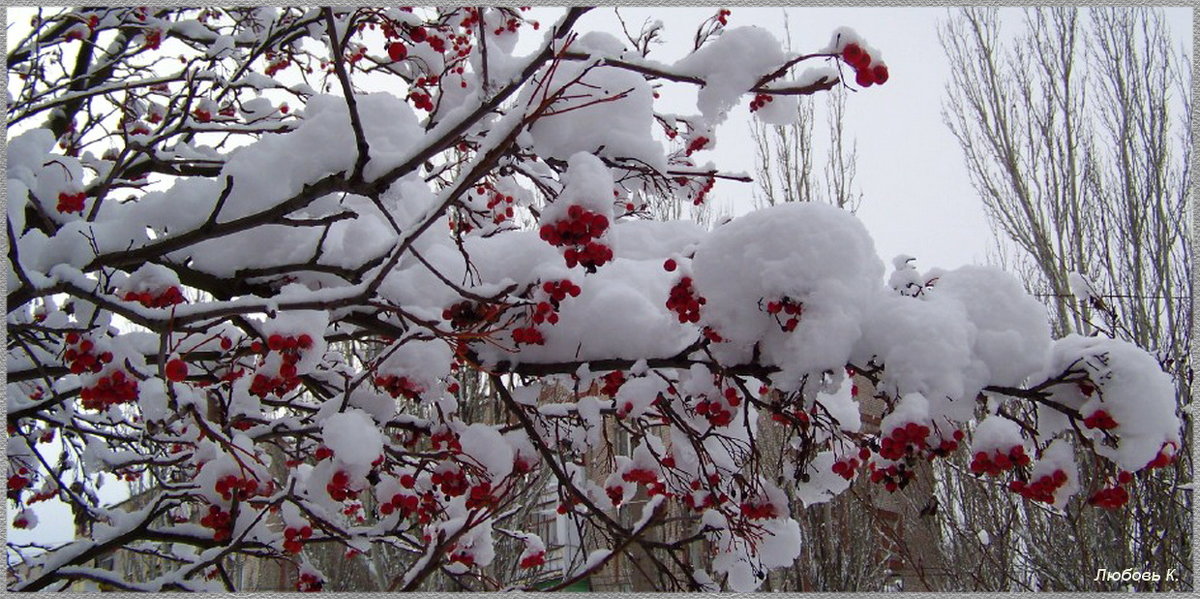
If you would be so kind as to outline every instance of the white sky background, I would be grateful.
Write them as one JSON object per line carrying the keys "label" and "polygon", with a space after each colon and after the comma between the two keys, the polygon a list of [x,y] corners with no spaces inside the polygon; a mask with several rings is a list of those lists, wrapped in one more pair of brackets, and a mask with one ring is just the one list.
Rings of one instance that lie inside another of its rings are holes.
{"label": "white sky background", "polygon": [[[916,256],[918,269],[985,263],[993,240],[979,198],[970,183],[957,143],[941,119],[942,101],[950,68],[937,37],[937,25],[948,17],[947,8],[907,7],[733,7],[729,27],[753,25],[768,29],[782,42],[785,37],[783,12],[787,10],[793,52],[804,53],[825,47],[836,27],[850,26],[881,54],[891,73],[888,83],[851,94],[847,101],[846,122],[848,137],[857,141],[857,186],[864,194],[857,214],[875,240],[877,252],[890,271],[891,258],[901,253]],[[713,6],[696,8],[654,7],[620,7],[620,14],[634,35],[647,19],[664,22],[663,43],[649,57],[670,64],[690,50],[696,26],[718,10]],[[718,131],[718,148],[694,154],[698,164],[710,160],[725,172],[755,172],[746,96]],[[41,523],[32,531],[11,528],[12,510],[8,511],[9,539],[19,542],[59,543],[73,537],[70,511],[64,503],[49,501],[35,506]],[[752,209],[752,184],[720,181],[709,197],[718,213],[744,214]],[[1193,17],[1191,8],[1166,8],[1174,43],[1191,48]],[[620,24],[611,7],[594,9],[579,22],[578,31],[601,30],[621,37]],[[674,113],[695,113],[694,90],[680,95],[680,106],[659,107]],[[547,26],[562,14],[562,8],[536,8],[530,14]],[[112,501],[124,497],[123,486],[109,477],[102,499]],[[31,8],[7,8],[9,19],[16,24],[27,23]],[[822,144],[826,134],[819,101],[813,141]],[[542,38],[537,34],[525,36],[516,53],[529,53]],[[1010,8],[1003,14],[1019,24],[1022,11]],[[817,177],[821,177],[823,148],[814,162]]]}

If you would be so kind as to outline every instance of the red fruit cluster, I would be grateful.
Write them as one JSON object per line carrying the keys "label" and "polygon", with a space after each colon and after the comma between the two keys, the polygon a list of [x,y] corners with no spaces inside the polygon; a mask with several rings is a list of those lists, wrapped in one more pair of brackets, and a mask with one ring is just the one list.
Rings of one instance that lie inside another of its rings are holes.
{"label": "red fruit cluster", "polygon": [[212,115],[210,111],[200,108],[198,108],[193,111],[193,115],[196,120],[202,123],[206,123],[211,121]]}
{"label": "red fruit cluster", "polygon": [[[964,433],[960,430],[954,430],[951,439],[943,439],[938,446],[930,449],[929,457],[931,460],[936,457],[944,457],[948,455],[959,448],[960,443],[964,437]],[[857,389],[855,388],[852,394],[857,395]]]}
{"label": "red fruit cluster", "polygon": [[775,506],[770,503],[754,504],[756,503],[747,502],[740,505],[740,511],[742,515],[752,520],[768,519],[775,518],[777,514]]}
{"label": "red fruit cluster", "polygon": [[460,496],[468,492],[470,485],[467,480],[465,473],[459,469],[455,468],[449,470],[434,472],[431,477],[431,482],[435,485],[440,486],[440,490],[446,495],[452,497]]}
{"label": "red fruit cluster", "polygon": [[24,467],[20,467],[16,473],[9,476],[7,482],[7,497],[15,501],[19,500],[20,492],[31,483],[30,471]]}
{"label": "red fruit cluster", "polygon": [[97,373],[102,369],[104,364],[110,363],[114,357],[110,352],[92,353],[95,348],[94,343],[91,339],[83,338],[78,333],[70,332],[64,337],[68,347],[64,353],[64,358],[68,363],[68,368],[72,374],[81,374],[85,372]]}
{"label": "red fruit cluster", "polygon": [[[650,470],[638,468],[635,468],[621,475],[623,481],[647,485],[647,495],[652,496],[666,494],[666,487],[664,483],[660,481],[657,474]],[[610,492],[610,498],[612,497]]]}
{"label": "red fruit cluster", "polygon": [[709,177],[705,179],[703,184],[693,199],[693,205],[698,206],[703,204],[708,193],[712,190],[715,185],[715,177]]}
{"label": "red fruit cluster", "polygon": [[222,541],[229,539],[231,535],[232,523],[231,514],[222,510],[219,506],[213,505],[209,507],[208,514],[200,519],[201,526],[215,530],[213,540]]}
{"label": "red fruit cluster", "polygon": [[122,298],[126,301],[136,301],[147,307],[160,308],[168,307],[182,303],[186,301],[180,289],[176,286],[171,286],[157,294],[154,294],[148,291],[136,292],[131,291],[126,293]]}
{"label": "red fruit cluster", "polygon": [[481,322],[489,320],[494,314],[493,310],[487,309],[484,305],[467,300],[454,304],[442,311],[442,319],[449,321],[453,329],[460,330],[467,329]]}
{"label": "red fruit cluster", "polygon": [[287,527],[284,531],[285,540],[283,545],[285,550],[292,554],[299,554],[303,546],[303,541],[311,537],[313,531],[310,526],[306,525],[301,528]]}
{"label": "red fruit cluster", "polygon": [[565,279],[557,282],[551,281],[545,281],[542,286],[543,291],[549,295],[550,302],[557,308],[558,304],[568,296],[573,297],[578,297],[583,289],[577,285]]}
{"label": "red fruit cluster", "polygon": [[466,506],[469,509],[474,509],[487,507],[492,505],[496,502],[496,498],[492,496],[492,492],[491,483],[484,481],[471,487],[467,497]]}
{"label": "red fruit cluster", "polygon": [[893,492],[906,486],[910,480],[914,478],[915,474],[912,470],[908,469],[904,463],[898,463],[881,468],[871,465],[871,471],[870,479],[872,483],[882,483],[888,492]]}
{"label": "red fruit cluster", "polygon": [[[732,410],[721,402],[707,399],[701,401],[697,404],[695,409],[697,414],[704,416],[713,427],[720,427],[727,426],[733,421],[733,414]],[[730,404],[734,406],[737,404]]]}
{"label": "red fruit cluster", "polygon": [[415,108],[431,112],[435,109],[431,95],[417,91],[411,91],[408,98],[411,99]]}
{"label": "red fruit cluster", "polygon": [[1014,480],[1009,485],[1010,490],[1021,495],[1027,499],[1048,504],[1054,504],[1054,493],[1068,481],[1064,470],[1058,469],[1051,474],[1042,476],[1028,484],[1020,480]]}
{"label": "red fruit cluster", "polygon": [[[766,308],[767,313],[772,315],[783,331],[788,332],[794,331],[803,313],[803,303],[794,301],[790,298],[785,296],[780,301],[771,301],[767,303]],[[787,321],[782,320],[780,314],[783,314]]]}
{"label": "red fruit cluster", "polygon": [[837,461],[832,465],[832,471],[848,481],[852,478],[860,465],[859,459],[852,457],[851,458]]}
{"label": "red fruit cluster", "polygon": [[690,156],[695,152],[703,149],[710,143],[710,139],[705,136],[698,136],[690,141],[685,151],[686,155]]}
{"label": "red fruit cluster", "polygon": [[991,455],[982,451],[976,453],[970,465],[971,472],[975,474],[986,474],[990,476],[997,476],[1015,466],[1027,466],[1031,460],[1026,454],[1023,446],[1017,445],[1012,447],[1006,452],[999,449],[993,451]]}
{"label": "red fruit cluster", "polygon": [[627,381],[622,371],[617,370],[609,373],[602,377],[603,385],[600,392],[614,398],[620,388]]}
{"label": "red fruit cluster", "polygon": [[545,339],[541,331],[531,326],[526,327],[513,328],[512,336],[514,344],[541,345],[545,344]]}
{"label": "red fruit cluster", "polygon": [[697,295],[692,285],[692,278],[683,276],[672,288],[665,306],[670,310],[677,313],[679,323],[697,323],[700,319],[700,307],[706,303],[706,299]]}
{"label": "red fruit cluster", "polygon": [[402,519],[417,511],[419,504],[419,500],[417,496],[397,493],[391,498],[390,502],[381,504],[379,508],[381,513],[386,516],[398,511]]}
{"label": "red fruit cluster", "polygon": [[319,461],[332,457],[335,453],[331,449],[325,446],[319,446],[314,453],[314,458]]}
{"label": "red fruit cluster", "polygon": [[[723,494],[720,498],[715,494],[711,492],[706,492],[702,500],[701,499],[698,503],[692,493],[684,493],[680,499],[683,503],[695,511],[702,511],[708,508],[715,507],[729,498]],[[695,484],[700,481],[694,481]]]}
{"label": "red fruit cluster", "polygon": [[[250,393],[264,398],[268,395],[282,396],[296,387],[300,383],[296,365],[301,358],[300,350],[311,348],[314,340],[308,335],[303,333],[297,337],[273,334],[268,337],[267,348],[271,351],[280,353],[282,362],[277,376],[268,376],[262,373],[255,374],[250,387]],[[252,346],[253,351],[261,351],[262,347],[260,343],[256,342]]]}
{"label": "red fruit cluster", "polygon": [[717,21],[722,25],[727,25],[727,19],[731,12],[729,9],[720,9],[717,14]]}
{"label": "red fruit cluster", "polygon": [[622,486],[612,486],[606,487],[605,491],[614,506],[619,506],[623,500],[624,491]]}
{"label": "red fruit cluster", "polygon": [[750,103],[749,108],[752,113],[764,107],[768,103],[772,102],[773,100],[772,96],[765,94],[756,94],[754,98]]}
{"label": "red fruit cluster", "polygon": [[320,592],[323,587],[323,581],[314,574],[306,572],[300,574],[297,585],[297,590],[301,592]]}
{"label": "red fruit cluster", "polygon": [[82,192],[71,194],[64,192],[60,192],[58,196],[57,210],[61,213],[68,213],[77,212],[82,214],[86,197],[86,193]]}
{"label": "red fruit cluster", "polygon": [[101,411],[106,410],[111,406],[134,401],[138,399],[138,385],[136,380],[126,375],[125,371],[118,369],[108,376],[101,377],[93,387],[84,387],[80,392],[83,408]]}
{"label": "red fruit cluster", "polygon": [[145,36],[143,45],[143,49],[155,50],[159,48],[161,41],[162,31],[155,29],[153,29],[145,33]]}
{"label": "red fruit cluster", "polygon": [[569,268],[578,264],[585,267],[588,272],[595,272],[595,268],[611,260],[613,256],[611,248],[596,241],[602,236],[609,226],[608,218],[601,214],[589,211],[578,205],[571,205],[568,210],[568,218],[553,224],[544,224],[539,231],[540,238],[555,246],[567,248],[563,255]]}
{"label": "red fruit cluster", "polygon": [[872,58],[868,53],[855,43],[850,43],[843,48],[842,57],[845,62],[856,70],[856,83],[862,87],[869,87],[874,84],[885,84],[889,77],[888,68],[880,63],[872,65]]}
{"label": "red fruit cluster", "polygon": [[1166,468],[1174,459],[1175,455],[1173,451],[1168,449],[1168,445],[1173,446],[1171,443],[1167,443],[1162,446],[1159,452],[1152,461],[1147,464],[1146,468]]}
{"label": "red fruit cluster", "polygon": [[24,515],[20,515],[13,519],[13,528],[24,529],[31,528],[30,524],[28,520]]}
{"label": "red fruit cluster", "polygon": [[810,422],[810,418],[808,414],[801,409],[797,408],[792,410],[789,415],[782,406],[773,406],[774,411],[772,414],[772,420],[781,424],[789,425],[797,421],[801,427],[807,427]]}
{"label": "red fruit cluster", "polygon": [[1083,422],[1086,427],[1091,429],[1110,430],[1117,427],[1118,423],[1104,410],[1097,410],[1090,415],[1084,418]]}
{"label": "red fruit cluster", "polygon": [[359,492],[348,488],[349,482],[349,476],[345,471],[339,470],[332,475],[329,483],[327,483],[326,489],[332,499],[339,502],[349,499],[357,499]]}
{"label": "red fruit cluster", "polygon": [[388,375],[377,375],[374,380],[376,387],[386,392],[393,398],[397,398],[402,395],[408,399],[413,400],[419,400],[425,389],[421,386],[410,380],[405,376]]}
{"label": "red fruit cluster", "polygon": [[529,569],[545,565],[545,551],[538,552],[528,555],[521,559],[518,566],[523,569]]}
{"label": "red fruit cluster", "polygon": [[447,445],[448,451],[455,453],[459,453],[462,451],[460,442],[456,434],[448,430],[431,434],[431,445],[434,450],[440,450],[443,443]]}
{"label": "red fruit cluster", "polygon": [[927,447],[926,439],[930,432],[930,427],[913,422],[909,422],[903,426],[894,428],[889,436],[884,438],[881,443],[880,456],[890,460],[899,460],[907,455],[918,453]]}
{"label": "red fruit cluster", "polygon": [[474,564],[474,556],[466,551],[454,551],[452,547],[448,561],[451,563],[460,563],[468,567],[472,567]]}
{"label": "red fruit cluster", "polygon": [[243,501],[258,494],[259,490],[257,481],[253,477],[247,478],[242,478],[231,474],[218,479],[215,485],[215,489],[222,498],[228,501],[235,497],[239,500]]}
{"label": "red fruit cluster", "polygon": [[1123,488],[1118,486],[1111,488],[1105,488],[1098,491],[1087,500],[1087,504],[1106,509],[1118,509],[1126,504],[1129,499],[1129,493]]}

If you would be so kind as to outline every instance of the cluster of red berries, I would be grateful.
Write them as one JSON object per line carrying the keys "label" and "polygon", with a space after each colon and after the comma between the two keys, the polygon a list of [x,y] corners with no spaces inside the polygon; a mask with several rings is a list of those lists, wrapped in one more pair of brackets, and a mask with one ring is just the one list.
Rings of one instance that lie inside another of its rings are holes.
{"label": "cluster of red berries", "polygon": [[332,457],[334,454],[333,450],[326,446],[323,445],[316,448],[314,452],[314,458],[319,461]]}
{"label": "cluster of red berries", "polygon": [[297,554],[303,549],[303,541],[310,538],[313,533],[312,527],[305,525],[301,528],[289,527],[285,528],[284,533],[285,540],[283,546],[288,553]]}
{"label": "cluster of red berries", "polygon": [[578,205],[571,205],[568,210],[568,218],[553,224],[544,224],[539,231],[540,238],[555,246],[567,248],[564,255],[568,268],[580,264],[589,272],[595,272],[595,268],[611,260],[613,256],[611,248],[597,241],[609,227],[609,221],[606,216],[588,210]]}
{"label": "cluster of red berries", "polygon": [[297,590],[301,592],[320,592],[323,587],[323,581],[314,574],[309,572],[305,572],[300,574],[297,585]]}
{"label": "cluster of red berries", "polygon": [[[681,497],[681,501],[688,507],[693,510],[698,512],[710,508],[715,507],[723,501],[729,498],[723,495],[720,498],[712,492],[704,492],[702,500],[697,501],[692,493],[684,493]],[[699,481],[693,481],[694,487],[699,487]],[[699,490],[698,488],[692,490]]]}
{"label": "cluster of red berries", "polygon": [[748,502],[741,504],[740,509],[741,514],[751,520],[771,519],[777,517],[777,512],[775,506],[768,502],[759,504]]}
{"label": "cluster of red berries", "polygon": [[386,392],[393,398],[397,398],[402,395],[406,398],[412,400],[419,400],[425,389],[421,386],[410,380],[405,376],[388,375],[379,375],[375,377],[374,382],[377,387]]}
{"label": "cluster of red berries", "polygon": [[610,372],[602,377],[603,385],[600,392],[611,397],[615,397],[621,387],[627,381],[623,372],[618,370]]}
{"label": "cluster of red berries", "polygon": [[864,462],[870,457],[870,450],[864,447],[861,448],[857,457],[851,457],[847,459],[841,459],[835,462],[832,467],[832,471],[847,480],[851,480],[861,464],[860,459]]}
{"label": "cluster of red berries", "polygon": [[143,49],[151,50],[155,50],[159,48],[161,43],[162,33],[159,29],[151,29],[144,34],[144,38]]}
{"label": "cluster of red berries", "polygon": [[856,70],[856,83],[862,87],[869,87],[874,84],[885,84],[889,77],[888,68],[882,64],[876,64],[872,66],[872,59],[869,53],[853,42],[845,46],[842,51],[842,59]]}
{"label": "cluster of red berries", "polygon": [[697,323],[700,319],[700,307],[706,303],[706,298],[697,295],[692,285],[692,278],[684,276],[671,289],[666,305],[669,310],[676,312],[680,323]]}
{"label": "cluster of red berries", "polygon": [[1057,469],[1053,473],[1042,476],[1029,484],[1021,480],[1014,480],[1009,485],[1009,490],[1019,494],[1027,499],[1048,504],[1054,504],[1054,493],[1067,482],[1067,475],[1063,470]]}
{"label": "cluster of red berries", "polygon": [[1104,410],[1097,410],[1090,415],[1084,418],[1083,422],[1086,427],[1091,429],[1108,430],[1116,428],[1119,424]]}
{"label": "cluster of red berries", "polygon": [[117,369],[110,375],[101,377],[97,380],[94,386],[82,388],[80,392],[83,408],[101,411],[106,410],[111,406],[134,401],[138,399],[138,384],[136,380],[126,374],[124,370]]}
{"label": "cluster of red berries", "polygon": [[519,567],[523,569],[529,569],[545,565],[545,551],[535,552],[522,558],[519,563]]}
{"label": "cluster of red berries", "polygon": [[441,491],[446,495],[452,497],[460,496],[468,492],[471,487],[463,471],[456,467],[448,470],[437,471],[432,474],[431,481],[434,485],[439,486]]}
{"label": "cluster of red berries", "polygon": [[[733,421],[733,413],[731,408],[737,406],[739,402],[734,391],[734,398],[730,400],[728,406],[719,401],[708,399],[703,400],[698,403],[695,408],[696,413],[703,416],[707,419],[711,426],[716,427],[728,426]],[[732,389],[727,389],[727,397]]]}
{"label": "cluster of red berries", "polygon": [[870,477],[871,483],[882,483],[888,492],[894,492],[898,489],[902,489],[909,481],[915,477],[914,471],[908,468],[902,463],[892,464],[882,468],[878,467],[873,464],[870,467],[872,471]]}
{"label": "cluster of red berries", "polygon": [[[492,210],[497,213],[493,218],[493,224],[499,224],[506,220],[514,217],[514,209],[513,205],[515,200],[512,195],[503,194],[497,191],[493,191],[487,202],[486,206],[488,210]],[[476,191],[481,194],[485,193],[483,187],[477,187]],[[503,211],[499,210],[503,205]]]}
{"label": "cluster of red berries", "polygon": [[490,482],[484,481],[476,485],[471,487],[467,497],[466,506],[469,509],[474,509],[487,507],[492,505],[496,502],[496,498],[492,494],[492,490]]}
{"label": "cluster of red berries", "polygon": [[168,307],[182,303],[186,301],[179,287],[175,286],[171,286],[156,294],[147,291],[137,292],[131,291],[126,293],[122,298],[126,301],[136,301],[146,307],[159,308],[163,308]]}
{"label": "cluster of red berries", "polygon": [[452,327],[457,330],[467,329],[477,324],[491,319],[496,312],[492,309],[487,308],[482,304],[466,300],[452,305],[442,311],[442,319],[449,321]]}
{"label": "cluster of red berries", "polygon": [[25,467],[19,467],[17,473],[9,475],[7,482],[7,497],[12,500],[19,500],[20,492],[31,483],[30,471]]}
{"label": "cluster of red berries", "polygon": [[545,343],[544,335],[536,328],[532,326],[522,327],[514,328],[512,332],[512,337],[514,344],[541,345]]}
{"label": "cluster of red berries", "polygon": [[903,426],[895,427],[889,435],[881,441],[880,456],[890,460],[898,460],[910,454],[917,453],[926,448],[927,444],[927,438],[930,432],[930,427],[913,422],[909,422]]}
{"label": "cluster of red berries", "polygon": [[718,11],[717,16],[717,20],[722,26],[727,25],[727,17],[731,14],[731,10],[722,8]]}
{"label": "cluster of red berries", "polygon": [[1147,464],[1146,468],[1165,468],[1173,461],[1175,456],[1174,451],[1168,449],[1168,445],[1174,447],[1173,443],[1168,442],[1163,445],[1159,452],[1152,461]]}
{"label": "cluster of red berries", "polygon": [[330,481],[326,486],[326,490],[332,499],[339,502],[349,499],[357,499],[359,492],[349,488],[349,476],[344,470],[337,470],[331,477]]}
{"label": "cluster of red berries", "polygon": [[409,92],[409,99],[411,99],[415,108],[431,112],[435,109],[432,96],[426,93],[415,91]]}
{"label": "cluster of red berries", "polygon": [[215,489],[221,496],[224,500],[228,501],[235,497],[239,500],[243,501],[258,494],[258,482],[253,477],[243,478],[231,474],[218,479],[215,485]]}
{"label": "cluster of red berries", "polygon": [[382,515],[389,515],[394,512],[399,512],[402,519],[417,511],[419,504],[419,498],[414,495],[408,495],[397,493],[391,498],[390,502],[381,504],[379,508]]}
{"label": "cluster of red berries", "polygon": [[[297,337],[273,334],[268,337],[267,348],[271,351],[280,353],[282,360],[277,376],[268,376],[262,373],[256,374],[251,382],[250,393],[263,398],[269,395],[283,396],[299,385],[298,371],[296,365],[301,359],[300,350],[312,348],[313,339],[307,334],[302,334]],[[262,351],[262,344],[255,340],[250,348],[256,353]]]}
{"label": "cluster of red berries", "polygon": [[773,405],[772,420],[781,424],[789,425],[796,421],[802,427],[807,427],[810,423],[810,417],[806,412],[799,408],[793,409],[790,413],[785,411],[784,407],[780,405]]}
{"label": "cluster of red berries", "polygon": [[749,108],[752,113],[764,107],[768,103],[773,102],[773,97],[768,94],[756,94],[752,101],[750,103]]}
{"label": "cluster of red berries", "polygon": [[[955,451],[959,448],[960,444],[964,437],[964,433],[960,430],[955,430],[949,439],[943,438],[938,446],[930,448],[928,456],[931,461],[936,457],[944,457]],[[858,395],[856,386],[853,390],[853,394]]]}
{"label": "cluster of red berries", "polygon": [[688,157],[695,152],[703,149],[708,146],[708,145],[711,140],[705,136],[698,136],[689,142],[685,152]]}
{"label": "cluster of red berries", "polygon": [[449,452],[453,453],[461,453],[462,449],[457,435],[448,429],[444,431],[432,434],[431,441],[432,448],[436,451],[441,450],[442,444],[445,443]]}
{"label": "cluster of red berries", "polygon": [[708,194],[715,187],[715,177],[707,177],[700,188],[697,192],[692,201],[693,205],[698,206],[703,204]]}
{"label": "cluster of red berries", "polygon": [[474,565],[474,556],[470,553],[466,551],[455,551],[453,545],[450,549],[450,554],[448,560],[449,563],[460,563],[469,568]]}
{"label": "cluster of red berries", "polygon": [[990,476],[997,476],[1015,466],[1027,466],[1031,460],[1025,453],[1024,447],[1020,445],[1012,446],[1007,453],[999,449],[994,450],[991,455],[982,451],[976,453],[970,465],[970,471],[974,474],[986,474]]}
{"label": "cluster of red berries", "polygon": [[[66,33],[65,38],[68,41],[84,39],[84,28],[81,24],[73,27]],[[99,25],[99,17],[96,15],[89,15],[86,25],[87,33],[89,37]]]}
{"label": "cluster of red berries", "polygon": [[[803,313],[803,303],[794,301],[790,298],[785,296],[780,301],[771,301],[767,303],[766,308],[767,313],[773,316],[783,331],[790,332],[795,330]],[[788,319],[785,321],[781,320],[781,312]]]}
{"label": "cluster of red berries", "polygon": [[624,488],[618,485],[607,486],[605,490],[610,500],[614,506],[618,506],[622,503],[624,495]]}
{"label": "cluster of red berries", "polygon": [[292,64],[290,59],[284,58],[277,61],[269,62],[264,71],[268,77],[272,77],[277,73],[284,70]]}
{"label": "cluster of red berries", "polygon": [[64,353],[64,357],[67,362],[70,372],[74,374],[81,374],[85,372],[97,373],[102,369],[104,364],[109,364],[113,359],[112,352],[91,353],[95,347],[92,339],[82,338],[78,333],[70,332],[64,337],[68,347]]}
{"label": "cluster of red berries", "polygon": [[[652,497],[656,495],[666,495],[666,486],[653,471],[641,468],[635,468],[630,470],[622,475],[622,480],[626,482],[631,482],[637,484],[643,484],[647,486],[647,494]],[[612,492],[608,491],[611,499]]]}
{"label": "cluster of red berries", "polygon": [[1106,509],[1118,509],[1126,504],[1129,499],[1129,494],[1123,487],[1104,488],[1098,491],[1087,500],[1087,504]]}
{"label": "cluster of red berries", "polygon": [[26,516],[26,512],[23,512],[14,518],[12,526],[19,529],[24,529],[33,528],[30,522]]}
{"label": "cluster of red berries", "polygon": [[214,530],[214,540],[218,541],[223,541],[231,538],[232,520],[231,514],[222,510],[219,506],[211,505],[206,516],[202,517],[200,521],[201,525]]}
{"label": "cluster of red berries", "polygon": [[71,194],[64,192],[59,192],[58,197],[57,210],[61,213],[68,213],[77,212],[82,214],[86,197],[86,193],[81,191],[76,193]]}

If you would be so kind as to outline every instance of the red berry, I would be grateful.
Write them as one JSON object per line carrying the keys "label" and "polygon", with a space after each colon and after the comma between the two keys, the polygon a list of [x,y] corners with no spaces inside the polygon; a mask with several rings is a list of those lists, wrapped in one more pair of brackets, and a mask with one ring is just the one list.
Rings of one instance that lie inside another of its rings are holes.
{"label": "red berry", "polygon": [[388,45],[387,50],[389,57],[393,62],[402,60],[407,57],[408,52],[406,46],[400,42],[394,42]]}
{"label": "red berry", "polygon": [[882,85],[888,80],[889,76],[888,68],[884,65],[876,65],[871,70],[875,83]]}
{"label": "red berry", "polygon": [[171,360],[166,364],[165,373],[168,380],[175,382],[181,382],[187,377],[189,370],[189,366],[182,360],[177,358]]}
{"label": "red berry", "polygon": [[671,272],[675,271],[677,267],[677,262],[673,259],[667,259],[664,263],[664,268],[667,272]]}

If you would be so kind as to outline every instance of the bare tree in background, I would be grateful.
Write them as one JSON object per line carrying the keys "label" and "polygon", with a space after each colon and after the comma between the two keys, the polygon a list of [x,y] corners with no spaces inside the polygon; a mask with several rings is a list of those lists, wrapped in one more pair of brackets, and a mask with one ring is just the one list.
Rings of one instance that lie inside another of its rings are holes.
{"label": "bare tree in background", "polygon": [[[1191,264],[1186,209],[1191,143],[1188,121],[1191,80],[1187,53],[1174,45],[1160,11],[1142,8],[1068,9],[1028,9],[1016,37],[1004,33],[997,9],[961,9],[942,28],[939,35],[953,66],[943,118],[961,144],[972,181],[983,200],[1005,262],[1026,275],[1027,287],[1045,298],[1056,333],[1105,334],[1157,349],[1162,367],[1174,377],[1180,404],[1190,398]],[[961,537],[950,550],[962,557],[951,562],[1006,572],[1012,588],[1112,589],[1111,583],[1093,581],[1098,568],[1165,572],[1173,568],[1191,585],[1191,497],[1177,485],[1191,480],[1192,461],[1186,448],[1175,465],[1151,476],[1149,489],[1125,510],[1108,514],[1071,509],[1065,518],[1013,504],[988,506],[1007,527],[969,550],[964,547],[975,536]],[[1072,297],[1068,276],[1074,272],[1085,274],[1100,296],[1085,303]],[[978,508],[969,495],[949,504],[947,521]],[[961,471],[945,471],[943,492],[955,497]],[[1185,416],[1184,440],[1190,438],[1191,421]]]}

